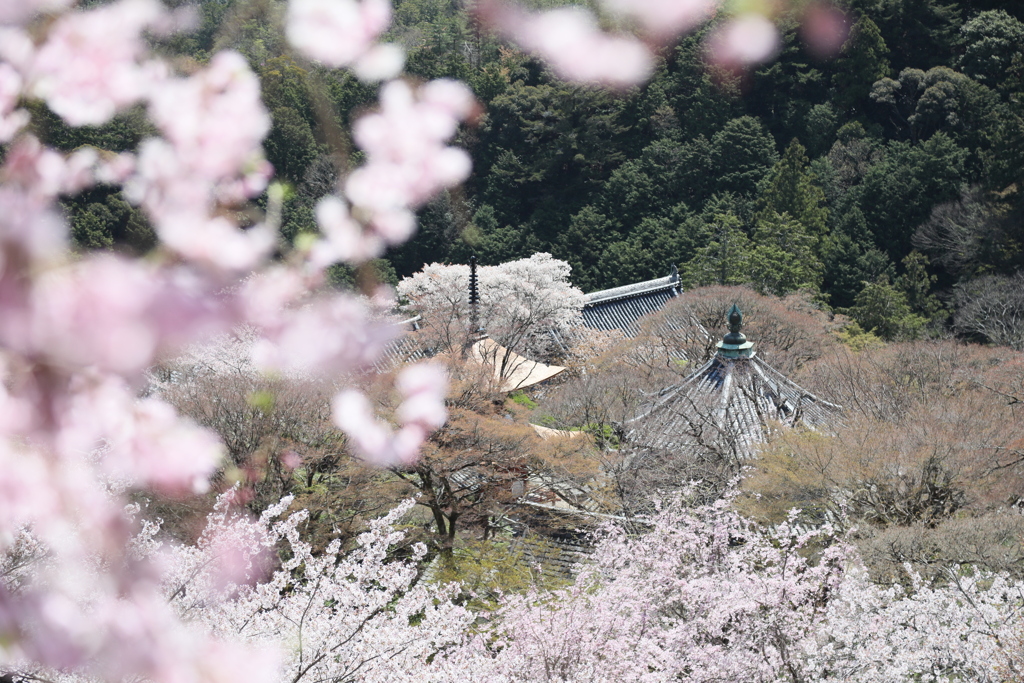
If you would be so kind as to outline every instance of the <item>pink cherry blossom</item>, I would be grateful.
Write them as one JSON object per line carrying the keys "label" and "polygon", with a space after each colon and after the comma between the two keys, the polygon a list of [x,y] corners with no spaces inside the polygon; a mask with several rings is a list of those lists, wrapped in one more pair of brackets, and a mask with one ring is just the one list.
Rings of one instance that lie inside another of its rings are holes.
{"label": "pink cherry blossom", "polygon": [[258,81],[240,54],[226,51],[215,56],[206,69],[188,78],[170,80],[150,98],[153,118],[167,138],[145,140],[140,146],[136,173],[125,185],[129,199],[146,207],[164,244],[185,258],[210,268],[236,272],[256,267],[277,244],[273,226],[261,225],[244,231],[216,209],[219,203],[235,204],[261,192],[271,171],[259,145],[271,122],[260,100]]}
{"label": "pink cherry blossom", "polygon": [[[360,117],[353,126],[353,135],[358,145],[367,152],[367,163],[354,170],[344,182],[344,194],[353,207],[351,213],[343,198],[327,196],[317,204],[317,219],[325,239],[313,247],[310,255],[319,267],[338,260],[361,262],[380,255],[386,246],[405,242],[415,231],[415,217],[411,210],[419,206],[439,191],[463,181],[469,174],[471,163],[467,152],[445,144],[457,131],[459,123],[473,114],[477,104],[468,88],[454,81],[441,79],[424,85],[414,91],[405,81],[392,81],[381,87],[380,111]],[[360,215],[359,222],[352,215]]]}
{"label": "pink cherry blossom", "polygon": [[73,195],[97,183],[115,184],[124,181],[134,169],[135,163],[134,156],[129,153],[116,154],[85,146],[65,155],[44,146],[33,135],[23,135],[17,139],[11,148],[0,174],[6,182],[19,185],[26,191],[37,194],[40,200],[49,200],[60,194]]}
{"label": "pink cherry blossom", "polygon": [[289,471],[294,470],[302,466],[303,462],[302,456],[294,451],[289,450],[283,453],[280,458],[282,467]]}
{"label": "pink cherry blossom", "polygon": [[104,454],[104,463],[114,477],[125,477],[138,487],[151,488],[166,494],[193,494],[208,491],[208,480],[223,458],[223,447],[218,437],[210,431],[188,424],[179,418],[172,407],[156,399],[148,398],[137,402],[127,414],[132,416],[132,422],[123,425],[128,431],[109,435],[107,441],[111,450]]}
{"label": "pink cherry blossom", "polygon": [[143,60],[142,30],[161,16],[162,8],[156,0],[119,0],[119,2],[82,12],[67,14],[58,19],[49,32],[46,41],[39,49],[32,62],[29,76],[34,94],[46,100],[49,107],[72,125],[97,125],[107,122],[118,111],[144,98],[161,78],[164,70],[157,62]]}
{"label": "pink cherry blossom", "polygon": [[104,370],[122,373],[137,372],[150,363],[158,344],[158,333],[150,326],[147,314],[155,299],[157,285],[145,269],[127,261],[111,257],[100,257],[86,260],[72,267],[56,269],[49,272],[40,280],[32,295],[32,324],[28,346],[20,349],[27,354],[44,354],[53,362],[74,368],[94,365]]}
{"label": "pink cherry blossom", "polygon": [[[159,270],[141,263],[110,256],[96,256],[71,265],[47,270],[32,286],[21,291],[8,290],[7,304],[12,305],[21,297],[21,308],[9,310],[0,320],[0,337],[5,345],[26,355],[69,370],[90,367],[134,377],[152,363],[156,354],[171,352],[200,335],[218,332],[233,323],[233,314],[212,289],[218,285],[205,282],[182,270]],[[5,286],[6,279],[0,276],[0,290]]]}
{"label": "pink cherry blossom", "polygon": [[332,403],[332,417],[335,424],[345,431],[353,447],[367,462],[379,466],[392,466],[407,465],[413,462],[423,441],[444,423],[447,417],[443,399],[447,390],[447,378],[443,369],[436,365],[423,364],[408,367],[401,372],[396,385],[404,399],[395,413],[402,427],[396,430],[374,416],[372,408],[367,397],[355,389],[346,389],[336,395]]}
{"label": "pink cherry blossom", "polygon": [[265,223],[241,231],[236,224],[223,216],[208,217],[201,214],[181,212],[169,215],[158,224],[158,233],[163,244],[194,263],[218,270],[238,272],[248,271],[258,266],[277,244],[277,235],[273,228]]}
{"label": "pink cherry blossom", "polygon": [[837,54],[849,36],[851,25],[849,18],[839,9],[830,3],[818,2],[812,2],[804,10],[800,30],[801,36],[811,52],[821,58],[833,57]]}
{"label": "pink cherry blossom", "polygon": [[9,183],[19,185],[27,192],[34,192],[40,200],[47,200],[71,189],[77,182],[68,183],[71,178],[77,180],[76,173],[69,174],[65,157],[54,150],[44,147],[35,136],[28,135],[17,140],[8,154],[2,169],[3,178]]}
{"label": "pink cherry blossom", "polygon": [[448,377],[443,367],[435,364],[417,364],[404,369],[397,378],[396,387],[404,398],[397,411],[396,416],[402,424],[419,424],[430,431],[438,429],[445,423],[447,416],[443,400],[448,388]]}
{"label": "pink cherry blossom", "polygon": [[649,77],[654,65],[652,53],[642,42],[627,34],[612,34],[601,31],[593,15],[584,9],[576,7],[559,8],[538,13],[530,13],[492,1],[481,4],[478,11],[501,32],[549,63],[557,74],[564,79],[584,83],[602,84],[614,87],[624,87],[637,84]]}
{"label": "pink cherry blossom", "polygon": [[362,262],[378,256],[383,253],[385,246],[384,239],[371,230],[364,231],[363,227],[351,217],[344,200],[336,196],[328,196],[318,202],[315,210],[318,225],[324,238],[313,245],[310,257],[313,264],[322,268],[339,261]]}
{"label": "pink cherry blossom", "polygon": [[602,0],[601,4],[609,11],[618,15],[637,18],[647,33],[662,38],[668,38],[690,31],[709,19],[718,7],[722,4],[721,0]]}
{"label": "pink cherry blossom", "polygon": [[[405,502],[380,519],[372,520],[351,551],[335,540],[316,554],[297,532],[309,515],[304,509],[278,520],[292,501],[286,498],[255,520],[218,505],[196,547],[176,546],[167,549],[169,569],[166,584],[168,593],[180,587],[172,598],[173,604],[210,632],[240,638],[252,645],[273,650],[275,642],[285,644],[278,679],[304,683],[322,680],[356,680],[378,683],[401,680],[464,680],[460,677],[444,679],[428,662],[440,652],[461,647],[464,631],[476,616],[453,602],[454,586],[437,586],[421,580],[417,565],[427,553],[423,544],[413,544],[409,560],[395,560],[392,547],[403,541],[404,534],[395,528],[413,506],[413,501]],[[217,538],[234,541],[243,560],[284,543],[289,559],[266,580],[231,591],[218,590],[215,576],[220,559]]]}
{"label": "pink cherry blossom", "polygon": [[[367,152],[369,163],[353,172],[346,184],[346,193],[355,205],[378,211],[384,211],[418,206],[439,190],[464,180],[470,169],[470,159],[463,150],[446,147],[444,143],[455,134],[460,119],[469,114],[466,100],[472,97],[466,87],[451,81],[415,92],[404,81],[392,81],[381,88],[381,112],[362,117],[353,125],[353,136],[359,146]],[[439,89],[453,96],[449,103],[439,104]],[[392,243],[406,239],[408,234],[392,237]],[[427,93],[427,98],[419,97],[423,91]]]}
{"label": "pink cherry blossom", "polygon": [[364,394],[354,389],[347,389],[337,393],[332,402],[332,418],[334,423],[348,435],[356,451],[371,461],[386,466],[401,462],[402,458],[396,456],[389,447],[389,442],[392,438],[392,430],[375,416],[372,406]]}
{"label": "pink cherry blossom", "polygon": [[126,382],[110,377],[92,377],[78,382],[65,409],[64,420],[60,427],[58,448],[70,458],[76,453],[90,452],[98,448],[98,463],[107,476],[134,488],[150,488],[168,495],[192,494],[206,491],[208,478],[220,463],[224,450],[215,434],[181,419],[171,406],[156,398],[136,399]]}
{"label": "pink cherry blossom", "polygon": [[778,32],[774,24],[764,15],[756,13],[746,13],[728,21],[718,28],[708,40],[707,51],[709,59],[714,63],[730,69],[739,69],[765,61],[775,55],[779,48],[780,42]]}
{"label": "pink cherry blossom", "polygon": [[17,71],[8,64],[0,62],[0,142],[9,142],[17,132],[29,122],[29,114],[24,110],[16,109],[23,83],[21,78]]}
{"label": "pink cherry blossom", "polygon": [[11,66],[20,74],[26,74],[31,68],[32,61],[36,52],[36,46],[32,37],[24,28],[0,25],[0,57]]}
{"label": "pink cherry blossom", "polygon": [[[434,366],[406,367],[395,382],[401,399],[388,424],[352,383],[398,332],[385,314],[395,303],[383,289],[370,300],[352,295],[314,295],[330,262],[366,260],[413,234],[416,208],[469,175],[469,156],[449,143],[480,110],[467,86],[445,79],[420,85],[395,79],[382,86],[379,109],[358,119],[352,133],[367,158],[316,211],[323,238],[272,264],[281,194],[260,146],[271,125],[254,75],[241,55],[223,51],[188,76],[149,54],[144,32],[163,34],[188,24],[187,14],[168,14],[156,0],[117,0],[74,12],[66,0],[29,0],[0,5],[0,142],[9,142],[0,174],[0,635],[4,673],[59,683],[88,680],[219,683],[342,680],[519,680],[552,675],[568,680],[771,680],[826,671],[846,680],[925,677],[935,661],[955,662],[962,680],[985,680],[1019,603],[999,596],[1021,590],[1008,577],[983,576],[950,589],[915,586],[913,594],[882,591],[858,575],[845,545],[834,544],[816,564],[805,561],[806,536],[785,527],[761,534],[721,506],[691,512],[670,505],[641,540],[609,529],[590,569],[567,590],[506,599],[487,625],[453,600],[457,589],[420,580],[426,547],[414,545],[410,561],[395,561],[389,551],[403,536],[394,528],[413,502],[372,523],[349,555],[337,540],[317,554],[298,535],[304,512],[279,519],[292,502],[284,499],[257,520],[235,512],[224,498],[197,545],[163,546],[137,506],[125,508],[125,494],[138,488],[175,496],[205,489],[223,449],[211,433],[183,419],[157,395],[139,396],[148,366],[218,334],[237,334],[246,371],[329,375],[343,387],[333,402],[333,417],[356,453],[374,465],[407,467],[446,417],[444,372]],[[635,36],[603,32],[589,14],[575,8],[533,13],[482,3],[480,13],[572,80],[621,86],[638,82],[653,68],[650,50]],[[391,19],[386,0],[295,0],[289,4],[287,33],[298,51],[329,66],[348,66],[363,80],[394,79],[403,59],[399,46],[376,44]],[[162,245],[149,259],[67,253],[67,227],[54,210],[56,200],[99,183],[118,186],[148,213]],[[580,294],[567,285],[567,266],[544,255],[481,275],[504,304],[488,328],[526,345],[578,314]],[[142,103],[159,134],[130,153],[115,155],[86,147],[64,155],[22,131],[29,119],[18,103],[36,97],[72,125],[102,124],[127,107]],[[609,0],[605,8],[638,22],[648,41],[695,24],[712,8],[708,3],[651,0],[629,6]],[[745,64],[771,53],[776,40],[767,18],[746,15],[723,28],[721,62]],[[448,295],[455,311],[464,312],[460,270],[430,293],[408,284],[423,307]],[[238,208],[269,187],[267,217],[240,226]],[[289,548],[280,569],[265,577],[259,570],[280,542]],[[285,454],[284,467],[302,467],[300,456]],[[10,568],[24,549],[31,566]]]}
{"label": "pink cherry blossom", "polygon": [[38,14],[56,12],[63,10],[74,4],[73,0],[9,0],[0,4],[0,24],[11,24],[20,23],[31,19]]}
{"label": "pink cherry blossom", "polygon": [[405,62],[405,52],[401,47],[395,44],[379,44],[373,46],[362,55],[352,68],[357,77],[364,82],[377,82],[397,78],[400,74]]}
{"label": "pink cherry blossom", "polygon": [[[499,345],[541,358],[552,351],[550,329],[566,333],[577,324],[585,299],[582,292],[571,284],[569,263],[539,252],[527,259],[521,259],[496,266],[478,267],[478,282],[481,301],[479,323]],[[425,325],[440,339],[459,341],[471,327],[468,300],[469,267],[465,265],[446,265],[434,263],[398,283],[398,294],[410,303],[410,308],[421,314]]]}
{"label": "pink cherry blossom", "polygon": [[391,20],[391,4],[386,0],[291,0],[288,7],[287,36],[293,46],[308,57],[331,67],[357,65],[357,72],[366,77],[381,77],[373,80],[393,77],[402,66],[402,53],[396,45],[381,53],[375,46],[375,41],[387,28]]}
{"label": "pink cherry blossom", "polygon": [[260,143],[270,128],[270,119],[260,99],[259,81],[238,52],[224,51],[214,56],[207,68],[186,79],[171,79],[151,95],[151,116],[175,151],[180,161],[189,171],[211,180],[233,177],[260,155]]}
{"label": "pink cherry blossom", "polygon": [[264,337],[254,348],[253,353],[258,365],[264,370],[295,373],[322,372],[342,373],[364,370],[372,364],[388,341],[399,332],[387,322],[371,322],[371,311],[364,300],[347,294],[340,294],[313,301],[293,309],[280,312],[276,327],[264,329]]}
{"label": "pink cherry blossom", "polygon": [[308,278],[298,271],[278,266],[268,268],[257,274],[250,275],[242,285],[238,295],[239,304],[242,310],[240,317],[253,325],[266,329],[278,329],[284,325],[289,309],[306,297],[308,290],[320,283],[316,277]]}
{"label": "pink cherry blossom", "polygon": [[6,280],[5,293],[0,299],[0,306],[15,303],[11,297],[14,291],[10,287],[24,288],[24,284],[10,280],[19,274],[13,269],[23,256],[37,262],[55,259],[67,245],[67,226],[45,201],[19,188],[17,183],[10,183],[0,187],[0,280]]}
{"label": "pink cherry blossom", "polygon": [[55,514],[60,510],[62,503],[59,489],[47,483],[50,473],[45,461],[5,440],[0,446],[0,534],[7,539],[11,539],[19,530],[35,521],[40,517]]}

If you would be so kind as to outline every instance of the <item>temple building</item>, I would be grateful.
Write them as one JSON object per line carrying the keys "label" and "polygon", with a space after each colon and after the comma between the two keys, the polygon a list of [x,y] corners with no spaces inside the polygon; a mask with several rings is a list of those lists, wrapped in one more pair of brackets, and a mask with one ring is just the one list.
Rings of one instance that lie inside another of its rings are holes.
{"label": "temple building", "polygon": [[586,294],[586,299],[582,312],[583,325],[588,328],[603,331],[619,330],[626,337],[635,337],[639,332],[639,322],[643,317],[659,311],[672,299],[679,295],[681,288],[678,268],[673,264],[670,274],[664,277]]}
{"label": "temple building", "polygon": [[[669,492],[719,466],[731,479],[769,437],[773,430],[798,427],[827,432],[840,420],[841,407],[821,399],[793,382],[758,356],[742,331],[743,315],[735,304],[728,313],[729,331],[717,344],[715,355],[679,383],[661,390],[619,429],[619,450],[605,452],[603,469],[590,479],[578,480],[550,471],[533,471],[527,466],[512,484],[498,524],[509,534],[512,549],[527,566],[570,578],[578,563],[587,561],[591,543],[589,532],[608,521],[636,524],[636,513],[645,510],[653,494]],[[645,322],[644,318],[660,311],[681,293],[679,275],[675,267],[666,277],[587,294],[581,317],[582,327],[627,338],[665,334],[667,339],[678,339],[678,331],[663,326],[687,325],[684,331],[710,343],[709,334],[696,320],[675,319]],[[464,357],[493,369],[495,387],[505,392],[537,386],[562,374],[566,369],[527,358],[494,342],[481,327],[475,262],[471,262],[469,289],[469,332],[463,349]],[[389,364],[436,354],[420,345],[418,316],[401,323],[407,332],[393,342]],[[490,485],[486,476],[472,467],[451,475],[452,484],[470,492]],[[566,432],[533,425],[543,440],[585,438],[583,431]],[[573,340],[551,332],[558,344],[571,344]],[[687,466],[696,459],[705,470]]]}
{"label": "temple building", "polygon": [[730,330],[717,345],[717,352],[711,359],[677,385],[667,388],[626,425],[626,435],[632,449],[652,450],[680,453],[697,448],[708,449],[726,457],[744,460],[753,456],[759,444],[765,442],[772,428],[802,426],[819,431],[829,431],[839,418],[842,408],[817,397],[787,378],[756,355],[753,342],[747,340],[742,331],[742,314],[735,304],[728,315]]}

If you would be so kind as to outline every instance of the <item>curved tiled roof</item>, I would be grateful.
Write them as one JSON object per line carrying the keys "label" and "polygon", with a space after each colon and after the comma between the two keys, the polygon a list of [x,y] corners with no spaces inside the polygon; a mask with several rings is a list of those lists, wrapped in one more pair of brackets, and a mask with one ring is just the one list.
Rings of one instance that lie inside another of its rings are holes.
{"label": "curved tiled roof", "polygon": [[638,322],[644,316],[661,310],[669,300],[677,296],[680,290],[678,273],[673,269],[672,274],[664,277],[587,294],[582,312],[583,324],[589,328],[604,331],[620,330],[626,337],[635,337],[639,332]]}
{"label": "curved tiled roof", "polygon": [[419,328],[421,317],[418,315],[406,320],[396,321],[395,326],[402,331],[388,342],[381,351],[380,355],[374,363],[373,368],[375,372],[382,373],[389,372],[407,363],[425,359],[433,356],[436,350],[426,347],[414,334]]}
{"label": "curved tiled roof", "polygon": [[757,445],[765,441],[771,425],[795,426],[799,424],[820,431],[829,431],[839,420],[841,407],[818,398],[787,378],[756,356],[731,358],[718,354],[681,383],[662,392],[660,396],[629,422],[628,439],[638,448],[676,451],[713,442],[740,457],[751,457]]}
{"label": "curved tiled roof", "polygon": [[490,338],[485,338],[474,343],[471,349],[473,358],[481,363],[492,367],[497,385],[501,391],[510,392],[520,389],[525,389],[548,380],[564,372],[567,368],[560,366],[547,365],[524,357],[498,344]]}

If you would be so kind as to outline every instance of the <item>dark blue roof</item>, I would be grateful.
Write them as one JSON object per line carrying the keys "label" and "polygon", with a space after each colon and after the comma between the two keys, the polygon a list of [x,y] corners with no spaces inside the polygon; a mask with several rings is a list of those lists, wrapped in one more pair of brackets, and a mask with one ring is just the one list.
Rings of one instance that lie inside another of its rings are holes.
{"label": "dark blue roof", "polygon": [[588,294],[582,312],[583,324],[589,328],[604,331],[620,330],[626,337],[635,337],[639,332],[639,320],[645,316],[659,311],[673,298],[679,294],[679,279],[677,273],[665,277]]}

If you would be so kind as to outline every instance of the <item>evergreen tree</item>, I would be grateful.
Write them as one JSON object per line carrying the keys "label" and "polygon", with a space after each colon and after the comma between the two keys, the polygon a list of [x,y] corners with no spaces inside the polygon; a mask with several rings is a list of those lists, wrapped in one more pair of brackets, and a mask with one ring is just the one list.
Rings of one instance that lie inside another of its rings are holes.
{"label": "evergreen tree", "polygon": [[777,56],[757,69],[750,80],[747,108],[748,113],[755,115],[777,140],[786,140],[800,134],[807,115],[813,105],[828,97],[829,79],[820,68],[824,64],[808,54],[800,37],[799,22],[784,15],[775,23],[781,35],[781,48]]}
{"label": "evergreen tree", "polygon": [[912,311],[929,321],[940,321],[946,314],[939,300],[932,292],[938,278],[928,272],[929,260],[925,255],[915,250],[906,256],[902,262],[904,273],[895,280],[895,286],[903,292]]}
{"label": "evergreen tree", "polygon": [[964,45],[964,52],[959,61],[959,68],[967,75],[983,84],[994,88],[1002,84],[1015,56],[1024,55],[1024,23],[1002,10],[983,11],[961,27],[961,34]]}
{"label": "evergreen tree", "polygon": [[560,235],[552,250],[553,255],[568,262],[572,268],[570,277],[573,284],[586,292],[611,287],[610,272],[603,262],[603,255],[606,248],[620,237],[608,218],[590,205],[571,217],[569,225]]}
{"label": "evergreen tree", "polygon": [[859,323],[862,328],[879,336],[888,341],[913,339],[918,337],[925,322],[924,318],[914,314],[909,306],[905,293],[890,283],[887,278],[883,277],[877,281],[864,283],[864,287],[856,297],[854,305],[848,312]]}
{"label": "evergreen tree", "polygon": [[853,0],[854,9],[875,19],[881,34],[891,51],[891,60],[896,71],[911,67],[926,69],[949,62],[958,39],[958,27],[961,21],[961,11],[956,3],[942,0]]}
{"label": "evergreen tree", "polygon": [[832,104],[828,102],[812,106],[805,117],[803,124],[803,137],[807,145],[809,155],[813,158],[818,157],[826,153],[835,141],[838,127],[838,113],[836,107]]}
{"label": "evergreen tree", "polygon": [[891,71],[888,59],[889,51],[876,24],[866,16],[862,16],[855,23],[837,61],[833,80],[836,90],[835,102],[841,110],[849,110],[865,103],[874,83],[890,75]]}
{"label": "evergreen tree", "polygon": [[807,172],[808,161],[805,148],[794,138],[767,179],[760,194],[761,217],[767,220],[774,220],[773,215],[786,214],[801,224],[808,235],[817,240],[825,235],[827,228],[828,211],[825,205],[825,197],[823,191],[814,184],[812,175]]}
{"label": "evergreen tree", "polygon": [[677,48],[669,69],[664,74],[665,90],[677,124],[680,140],[691,140],[700,136],[710,138],[730,121],[741,114],[741,88],[736,75],[714,70],[707,65],[703,46],[699,34],[683,39]]}
{"label": "evergreen tree", "polygon": [[886,254],[875,247],[873,237],[867,227],[864,216],[859,207],[853,206],[844,213],[836,228],[823,242],[821,249],[823,265],[823,289],[833,307],[844,308],[853,305],[855,295],[862,288],[865,281],[872,282],[883,276],[894,277],[895,271],[892,263]]}
{"label": "evergreen tree", "polygon": [[693,259],[684,267],[683,278],[687,287],[695,287],[711,285],[731,285],[746,284],[751,281],[750,262],[751,247],[749,238],[741,228],[739,219],[734,214],[719,214],[714,217],[713,233],[708,245],[699,250]]}
{"label": "evergreen tree", "polygon": [[752,238],[752,250],[749,257],[749,280],[760,293],[782,296],[797,290],[818,291],[821,284],[823,266],[815,254],[819,240],[808,232],[806,226],[785,213],[781,214],[772,211],[761,215]]}
{"label": "evergreen tree", "polygon": [[774,141],[757,119],[749,116],[744,116],[730,121],[711,139],[711,157],[717,180],[716,187],[719,192],[732,192],[742,196],[751,196],[755,193],[757,185],[776,163],[778,159]]}
{"label": "evergreen tree", "polygon": [[877,239],[877,245],[886,252],[894,262],[898,262],[910,252],[911,240],[916,228],[926,221],[934,205],[959,198],[965,178],[965,168],[968,152],[954,143],[950,137],[940,132],[917,147],[906,143],[890,143],[886,158],[869,169],[864,178],[859,203],[867,222],[867,226]]}
{"label": "evergreen tree", "polygon": [[617,241],[609,245],[602,254],[600,270],[604,276],[605,285],[611,287],[625,285],[653,278],[658,270],[652,258],[651,253],[640,241],[635,239]]}

